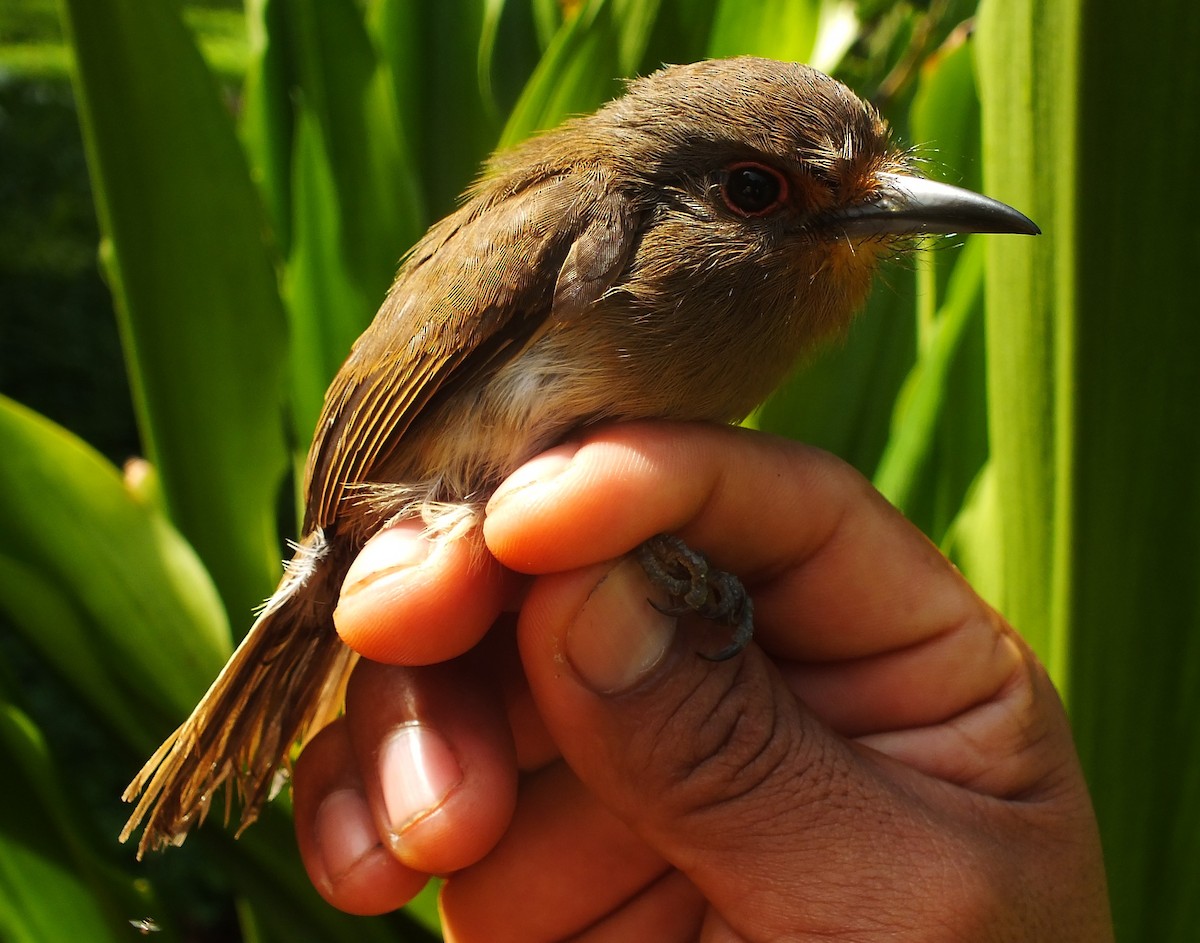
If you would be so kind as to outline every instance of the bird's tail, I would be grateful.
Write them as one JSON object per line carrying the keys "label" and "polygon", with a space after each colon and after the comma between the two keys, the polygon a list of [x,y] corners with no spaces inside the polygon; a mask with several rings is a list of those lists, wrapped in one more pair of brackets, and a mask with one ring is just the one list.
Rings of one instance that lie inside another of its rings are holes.
{"label": "bird's tail", "polygon": [[225,785],[225,817],[228,821],[235,793],[241,810],[238,834],[256,819],[263,803],[270,798],[278,769],[289,762],[289,751],[337,715],[355,654],[339,640],[333,626],[332,609],[348,564],[339,559],[318,529],[299,545],[280,585],[193,713],[153,754],[123,794],[125,802],[138,802],[120,837],[123,842],[144,822],[137,854],[182,842],[190,828],[204,820],[218,788]]}

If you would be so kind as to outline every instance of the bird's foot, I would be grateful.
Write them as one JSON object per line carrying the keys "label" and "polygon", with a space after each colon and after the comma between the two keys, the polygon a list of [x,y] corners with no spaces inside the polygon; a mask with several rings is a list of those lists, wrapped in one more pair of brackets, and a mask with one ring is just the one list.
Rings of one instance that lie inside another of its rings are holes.
{"label": "bird's foot", "polygon": [[726,660],[740,653],[751,640],[753,632],[753,603],[736,575],[713,568],[703,555],[691,549],[677,536],[659,534],[639,545],[636,552],[639,563],[651,582],[665,590],[670,597],[670,605],[654,606],[665,614],[674,616],[695,613],[706,619],[730,627],[733,636],[730,643],[712,655],[701,653],[704,657],[714,661]]}

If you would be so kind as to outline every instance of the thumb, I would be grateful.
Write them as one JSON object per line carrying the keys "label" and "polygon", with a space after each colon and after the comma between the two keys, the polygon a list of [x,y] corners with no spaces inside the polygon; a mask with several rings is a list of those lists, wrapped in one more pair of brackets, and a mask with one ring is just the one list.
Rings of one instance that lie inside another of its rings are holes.
{"label": "thumb", "polygon": [[[820,924],[842,905],[847,889],[833,859],[869,869],[871,860],[893,868],[901,836],[879,820],[896,801],[873,760],[827,729],[806,711],[756,644],[729,662],[713,663],[696,652],[713,650],[688,617],[677,621],[648,603],[666,601],[631,559],[538,578],[523,609],[520,636],[522,655],[536,702],[566,761],[585,785],[661,855],[687,875],[728,925],[747,937],[762,938]],[[781,891],[781,883],[805,888],[800,901]]]}

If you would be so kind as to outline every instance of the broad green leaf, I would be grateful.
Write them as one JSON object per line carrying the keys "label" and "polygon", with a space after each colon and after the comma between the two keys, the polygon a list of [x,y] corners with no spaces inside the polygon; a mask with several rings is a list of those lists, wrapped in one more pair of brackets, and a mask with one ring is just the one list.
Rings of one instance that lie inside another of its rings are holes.
{"label": "broad green leaf", "polygon": [[816,44],[820,6],[819,0],[764,0],[750,5],[741,0],[719,0],[709,36],[708,55],[715,58],[751,54],[783,60],[808,61]]}
{"label": "broad green leaf", "polygon": [[[987,286],[987,330],[989,425],[996,493],[1005,512],[999,520],[1002,570],[992,582],[1005,589],[997,603],[1044,658],[1060,685],[1065,674],[1061,609],[1053,591],[1056,571],[1055,535],[1065,536],[1068,522],[1058,489],[1070,480],[1058,440],[1071,420],[1069,398],[1058,397],[1055,384],[1069,384],[1069,376],[1057,370],[1069,363],[1070,323],[1074,316],[1073,284],[1070,275],[1074,109],[1072,66],[1076,46],[1069,4],[1034,15],[1028,5],[1007,9],[1001,22],[985,2],[978,42],[980,85],[984,124],[985,185],[989,194],[1019,207],[1040,224],[1045,234],[1037,239],[990,241]],[[1045,40],[1057,46],[1058,66],[1034,69],[1031,32],[1049,31]]]}
{"label": "broad green leaf", "polygon": [[260,601],[279,574],[273,507],[286,459],[281,423],[284,323],[261,207],[227,111],[173,0],[145,4],[134,0],[62,0],[76,62],[78,101],[99,215],[106,242],[106,268],[117,306],[143,441],[161,473],[165,497],[173,519],[206,562],[230,613],[240,617]]}
{"label": "broad green leaf", "polygon": [[0,546],[0,602],[27,637],[99,712],[138,749],[152,747],[191,707],[218,671],[230,647],[228,624],[212,583],[189,547],[157,509],[132,497],[115,468],[71,434],[6,399],[0,398],[0,438],[9,454],[0,466]]}
{"label": "broad green leaf", "polygon": [[376,49],[360,10],[351,0],[291,0],[286,4],[262,2],[255,11],[256,56],[249,84],[251,106],[243,132],[278,225],[288,236],[284,294],[291,326],[294,441],[301,450],[307,447],[327,386],[353,342],[371,320],[394,274],[399,256],[424,230],[425,213],[416,180],[415,161],[397,112],[391,71]]}
{"label": "broad green leaf", "polygon": [[[1195,749],[1195,718],[1200,715],[1200,448],[1195,412],[1200,390],[1200,322],[1194,314],[1194,221],[1200,211],[1200,194],[1187,184],[1200,138],[1200,124],[1183,118],[1200,110],[1200,76],[1182,67],[1200,40],[1200,18],[1192,7],[1171,4],[1130,9],[1113,3],[988,3],[981,10],[980,59],[987,178],[996,195],[1022,201],[1048,233],[1033,249],[994,242],[988,272],[988,353],[996,483],[1002,518],[1004,607],[1035,640],[1065,691],[1101,825],[1119,939],[1188,940],[1200,922],[1200,756]],[[1132,159],[1113,163],[1118,148]]]}
{"label": "broad green leaf", "polygon": [[[165,733],[188,709],[166,690],[152,690],[168,682],[144,668],[138,677],[129,678],[133,665],[123,660],[116,646],[108,643],[115,630],[96,630],[94,618],[84,609],[86,602],[74,596],[75,586],[63,586],[40,566],[0,553],[0,609],[7,618],[5,623],[17,629],[59,674],[79,698],[126,742],[140,750],[153,749],[155,737]],[[124,673],[126,684],[113,684]],[[187,696],[183,689],[179,701]]]}

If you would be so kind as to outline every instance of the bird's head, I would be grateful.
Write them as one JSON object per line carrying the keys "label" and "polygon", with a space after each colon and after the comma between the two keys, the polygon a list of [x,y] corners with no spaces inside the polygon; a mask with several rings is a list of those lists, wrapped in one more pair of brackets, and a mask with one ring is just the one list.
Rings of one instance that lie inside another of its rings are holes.
{"label": "bird's head", "polygon": [[628,92],[594,116],[614,145],[622,167],[621,175],[650,207],[649,230],[657,229],[671,258],[686,260],[686,279],[727,266],[744,285],[747,259],[784,286],[800,291],[799,283],[825,281],[841,285],[834,320],[842,320],[841,310],[861,303],[878,259],[924,234],[993,232],[1035,234],[1040,231],[1032,221],[1009,206],[973,192],[926,179],[914,171],[909,153],[898,146],[878,112],[838,81],[806,65],[741,56],[670,67],[631,83]]}
{"label": "bird's head", "polygon": [[[700,320],[716,348],[757,341],[755,360],[772,386],[812,342],[843,329],[864,301],[879,260],[915,244],[920,234],[993,232],[1037,234],[1038,227],[1014,208],[975,193],[925,179],[914,171],[909,153],[897,145],[879,112],[838,81],[806,65],[746,57],[669,67],[631,83],[627,93],[592,116],[589,134],[603,143],[631,200],[644,208],[639,240],[620,290],[640,307]],[[757,389],[746,393],[747,401],[767,391]]]}
{"label": "bird's head", "polygon": [[624,343],[623,356],[652,359],[645,374],[679,375],[670,381],[702,416],[736,416],[759,402],[814,342],[844,329],[864,301],[880,259],[914,245],[922,234],[990,232],[1038,233],[1037,225],[1004,203],[920,176],[878,112],[837,80],[803,64],[744,57],[672,66],[631,82],[625,95],[494,162],[488,198],[494,200],[545,180],[573,181],[562,188],[571,196],[562,216],[566,230],[583,233],[568,256],[558,282],[577,293],[563,309],[614,320],[612,345]]}

